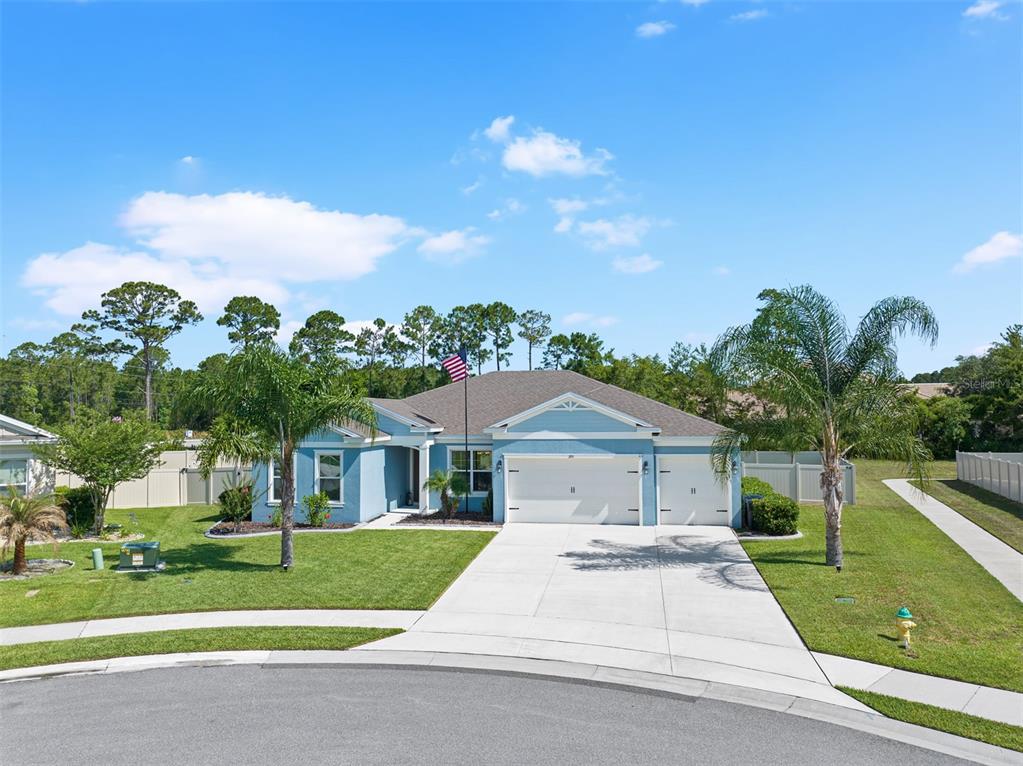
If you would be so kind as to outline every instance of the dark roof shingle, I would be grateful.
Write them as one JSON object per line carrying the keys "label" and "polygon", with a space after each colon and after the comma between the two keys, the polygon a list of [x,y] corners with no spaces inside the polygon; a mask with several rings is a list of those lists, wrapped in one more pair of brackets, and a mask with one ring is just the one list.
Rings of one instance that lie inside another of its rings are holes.
{"label": "dark roof shingle", "polygon": [[[566,393],[574,393],[649,423],[658,428],[663,436],[714,436],[725,429],[720,425],[640,395],[597,381],[575,372],[560,370],[536,370],[529,371],[494,372],[468,378],[469,418],[469,434],[479,434],[488,427]],[[461,434],[464,430],[463,383],[454,383],[403,399],[370,399],[382,408],[429,426],[442,426],[448,434]]]}

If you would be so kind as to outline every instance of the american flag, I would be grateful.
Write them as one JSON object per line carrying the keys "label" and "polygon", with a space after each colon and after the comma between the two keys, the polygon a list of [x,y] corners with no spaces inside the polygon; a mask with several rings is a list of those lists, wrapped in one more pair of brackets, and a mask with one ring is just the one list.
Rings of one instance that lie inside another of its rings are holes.
{"label": "american flag", "polygon": [[467,355],[464,347],[456,354],[452,355],[441,362],[441,365],[449,375],[452,382],[458,382],[463,380],[469,376],[469,372],[467,362]]}

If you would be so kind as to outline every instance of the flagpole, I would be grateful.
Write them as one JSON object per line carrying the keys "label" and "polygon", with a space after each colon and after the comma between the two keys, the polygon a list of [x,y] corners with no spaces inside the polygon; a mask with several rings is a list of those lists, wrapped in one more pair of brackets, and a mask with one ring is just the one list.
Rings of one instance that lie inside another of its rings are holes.
{"label": "flagpole", "polygon": [[471,455],[469,451],[468,416],[468,372],[463,380],[464,390],[464,406],[465,428],[465,449],[467,465],[467,476],[465,502],[467,514],[470,510],[469,503],[469,496],[471,488],[469,485],[472,476],[471,467]]}

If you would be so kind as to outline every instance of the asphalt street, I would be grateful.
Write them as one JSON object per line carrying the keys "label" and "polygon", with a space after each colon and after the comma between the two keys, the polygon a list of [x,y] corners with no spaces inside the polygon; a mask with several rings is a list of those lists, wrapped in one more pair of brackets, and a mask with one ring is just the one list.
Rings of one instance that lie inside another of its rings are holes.
{"label": "asphalt street", "polygon": [[484,673],[431,670],[237,666],[176,668],[106,675],[72,676],[0,685],[0,738],[4,764],[196,764],[615,764],[861,764],[897,763],[901,766],[965,763],[933,752],[826,723],[740,705],[704,700],[698,701],[562,681]]}

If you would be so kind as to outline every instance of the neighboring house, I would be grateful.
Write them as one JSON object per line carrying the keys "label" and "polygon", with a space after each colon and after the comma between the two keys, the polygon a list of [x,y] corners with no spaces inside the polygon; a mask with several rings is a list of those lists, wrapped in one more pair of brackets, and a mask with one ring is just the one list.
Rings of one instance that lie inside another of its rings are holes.
{"label": "neighboring house", "polygon": [[[709,448],[722,427],[664,404],[569,371],[545,371],[495,372],[468,379],[469,451],[465,449],[465,415],[462,383],[452,384],[400,400],[370,399],[379,420],[375,438],[365,428],[333,427],[302,443],[295,456],[297,518],[303,519],[302,497],[323,490],[334,507],[333,521],[363,522],[390,510],[409,507],[425,511],[439,508],[439,497],[419,490],[427,475],[437,470],[466,471],[471,485],[470,510],[478,511],[491,490],[494,520],[505,522],[552,522],[638,524],[709,524],[739,526],[739,453],[731,479],[723,479],[712,471]],[[252,470],[258,488],[265,493],[254,510],[254,520],[266,521],[280,501],[281,484],[279,466],[260,464]]]}
{"label": "neighboring house", "polygon": [[12,484],[21,494],[52,490],[53,484],[53,472],[34,456],[32,446],[51,443],[57,438],[54,434],[11,417],[0,414],[0,489]]}
{"label": "neighboring house", "polygon": [[[108,508],[160,507],[188,504],[205,504],[214,502],[222,489],[230,484],[238,471],[230,460],[219,461],[209,481],[203,478],[197,466],[196,450],[201,443],[200,439],[185,439],[181,449],[162,452],[160,465],[150,471],[145,477],[118,485],[108,503]],[[43,429],[0,414],[0,488],[13,484],[20,492],[41,493],[52,492],[56,486],[81,486],[82,482],[77,476],[64,472],[56,472],[34,456],[32,446],[56,442],[57,436]],[[247,472],[247,465],[240,468]]]}
{"label": "neighboring house", "polygon": [[928,399],[940,396],[950,396],[953,392],[953,385],[949,383],[936,382],[934,383],[912,383],[900,384],[901,388],[906,391],[915,393],[918,398],[923,399]]}

